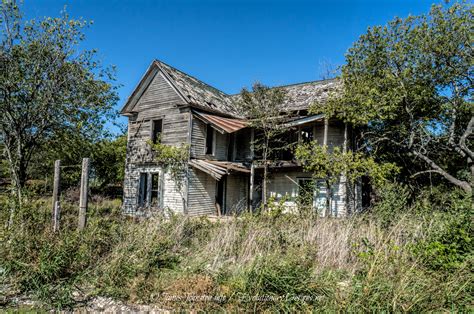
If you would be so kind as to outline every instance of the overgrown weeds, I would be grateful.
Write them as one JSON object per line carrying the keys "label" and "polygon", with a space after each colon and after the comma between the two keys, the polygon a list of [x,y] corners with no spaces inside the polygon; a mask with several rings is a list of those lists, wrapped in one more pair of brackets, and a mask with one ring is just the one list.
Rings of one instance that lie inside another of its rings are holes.
{"label": "overgrown weeds", "polygon": [[[205,218],[174,216],[165,218],[160,215],[141,221],[120,215],[119,202],[103,201],[92,206],[88,214],[88,226],[84,232],[77,232],[77,207],[64,203],[60,233],[52,233],[50,224],[51,214],[49,201],[31,201],[16,214],[14,228],[1,230],[2,241],[0,246],[2,278],[22,293],[31,293],[48,307],[63,308],[77,306],[78,296],[83,299],[98,295],[108,296],[134,302],[159,304],[165,308],[193,308],[210,310],[355,311],[425,311],[470,310],[472,305],[472,240],[471,213],[462,200],[450,204],[455,209],[426,211],[427,203],[419,210],[406,203],[388,216],[389,200],[382,200],[384,214],[379,214],[376,207],[372,212],[345,219],[323,219],[310,215],[290,215],[277,210],[256,215],[248,215],[212,222]],[[6,209],[2,208],[2,220],[7,219]]]}

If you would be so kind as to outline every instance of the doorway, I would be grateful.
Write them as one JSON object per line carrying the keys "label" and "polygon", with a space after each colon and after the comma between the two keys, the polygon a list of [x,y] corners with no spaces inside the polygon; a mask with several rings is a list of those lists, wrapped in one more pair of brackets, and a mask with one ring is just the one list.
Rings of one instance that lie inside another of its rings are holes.
{"label": "doorway", "polygon": [[221,214],[225,214],[226,209],[225,207],[225,203],[226,177],[224,177],[220,180],[215,183],[217,184],[216,191],[216,202],[217,206],[219,206]]}

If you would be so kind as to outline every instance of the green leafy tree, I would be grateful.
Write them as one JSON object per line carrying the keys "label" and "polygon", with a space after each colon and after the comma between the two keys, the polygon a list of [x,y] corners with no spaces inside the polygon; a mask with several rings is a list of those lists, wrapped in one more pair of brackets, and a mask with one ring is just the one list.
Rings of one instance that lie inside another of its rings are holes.
{"label": "green leafy tree", "polygon": [[93,145],[91,154],[92,158],[92,166],[96,178],[101,188],[103,188],[108,185],[112,185],[122,183],[124,179],[125,161],[126,155],[127,137],[125,134],[112,139],[103,139]]}
{"label": "green leafy tree", "polygon": [[49,17],[39,20],[24,21],[17,4],[12,0],[2,0],[0,8],[0,22],[2,29],[0,45],[0,113],[0,138],[4,146],[4,154],[7,160],[12,182],[18,198],[21,203],[21,191],[26,181],[33,156],[55,137],[62,133],[72,132],[91,136],[100,133],[104,122],[117,99],[115,89],[111,83],[114,79],[112,69],[102,66],[97,59],[95,50],[82,50],[78,47],[84,39],[83,29],[91,24],[83,20],[70,19],[66,11],[56,18]]}
{"label": "green leafy tree", "polygon": [[253,151],[258,153],[253,157],[263,168],[262,202],[265,209],[267,206],[267,197],[268,171],[275,153],[286,148],[277,144],[281,135],[289,129],[284,126],[291,114],[291,110],[285,107],[285,101],[286,95],[285,91],[279,88],[270,88],[259,83],[255,83],[250,91],[245,88],[240,93],[241,100],[237,102],[237,107],[241,114],[249,119],[249,126],[254,128],[258,134],[251,143],[253,146]]}
{"label": "green leafy tree", "polygon": [[330,196],[331,186],[335,183],[344,175],[351,185],[363,176],[367,176],[375,187],[381,187],[387,180],[390,177],[398,171],[398,167],[392,163],[383,163],[377,162],[371,157],[361,152],[354,152],[350,150],[345,150],[340,147],[335,147],[330,149],[325,145],[321,145],[315,141],[308,143],[304,143],[297,146],[295,152],[296,157],[303,167],[305,171],[311,172],[315,179],[325,179],[329,198],[327,199],[326,208],[328,217],[330,213],[330,205],[329,200]]}
{"label": "green leafy tree", "polygon": [[468,193],[472,193],[474,176],[474,155],[472,141],[474,129],[474,107],[472,101],[472,83],[473,61],[472,39],[473,29],[473,4],[463,2],[448,6],[434,5],[428,15],[410,16],[404,19],[396,18],[385,26],[371,27],[349,50],[346,56],[346,63],[342,68],[342,89],[340,93],[333,95],[327,104],[318,104],[316,111],[322,111],[329,115],[338,117],[357,126],[363,127],[361,148],[365,148],[367,152],[391,159],[397,156],[407,165],[406,169],[417,169],[412,165],[420,165],[424,167],[423,171],[416,170],[413,176],[428,172],[438,174],[456,186],[461,188]]}

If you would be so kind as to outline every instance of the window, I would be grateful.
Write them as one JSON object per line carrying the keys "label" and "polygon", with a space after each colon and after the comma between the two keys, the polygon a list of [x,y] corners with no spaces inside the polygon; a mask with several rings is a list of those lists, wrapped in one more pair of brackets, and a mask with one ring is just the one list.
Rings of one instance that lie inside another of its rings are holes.
{"label": "window", "polygon": [[160,186],[160,182],[159,173],[152,173],[144,172],[140,173],[139,182],[139,191],[138,206],[151,206],[156,207],[160,205],[160,189],[159,191]]}
{"label": "window", "polygon": [[139,186],[139,196],[138,205],[140,206],[144,206],[146,203],[148,191],[148,177],[147,173],[140,173]]}
{"label": "window", "polygon": [[158,206],[159,204],[159,173],[153,173],[151,177],[152,186],[151,187],[151,206]]}
{"label": "window", "polygon": [[307,126],[301,128],[300,135],[301,141],[304,143],[308,143],[314,140],[313,126]]}
{"label": "window", "polygon": [[211,125],[207,124],[206,129],[206,139],[205,154],[212,155],[214,155],[214,130]]}
{"label": "window", "polygon": [[158,119],[160,120],[152,120],[151,131],[151,139],[154,144],[158,143],[161,139],[162,129],[162,119]]}

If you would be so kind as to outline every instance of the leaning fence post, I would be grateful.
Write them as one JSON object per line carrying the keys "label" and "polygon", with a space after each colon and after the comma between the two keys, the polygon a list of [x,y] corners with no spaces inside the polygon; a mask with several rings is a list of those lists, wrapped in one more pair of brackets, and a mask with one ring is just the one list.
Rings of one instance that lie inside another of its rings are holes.
{"label": "leaning fence post", "polygon": [[80,193],[79,216],[79,222],[78,226],[79,230],[85,229],[86,223],[86,215],[88,202],[88,198],[89,164],[89,158],[83,158],[82,165],[82,171],[81,180]]}
{"label": "leaning fence post", "polygon": [[55,231],[56,225],[56,207],[59,206],[60,190],[60,165],[61,161],[57,159],[54,163],[54,174],[53,189],[52,206],[52,210],[53,228]]}

